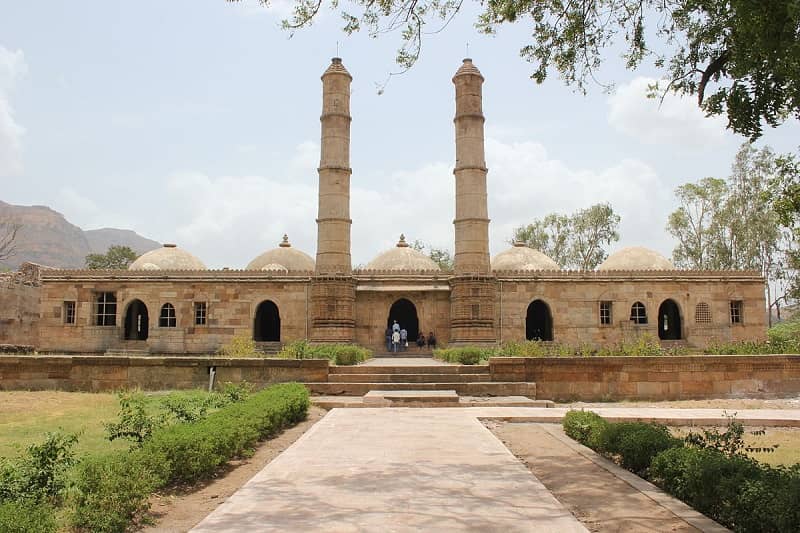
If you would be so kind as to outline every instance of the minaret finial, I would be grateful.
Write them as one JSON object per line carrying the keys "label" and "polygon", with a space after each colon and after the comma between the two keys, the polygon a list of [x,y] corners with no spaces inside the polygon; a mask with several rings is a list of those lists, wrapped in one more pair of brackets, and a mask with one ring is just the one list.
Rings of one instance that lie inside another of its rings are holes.
{"label": "minaret finial", "polygon": [[399,240],[398,244],[397,242],[397,247],[409,247],[409,246],[405,239],[405,235],[401,233]]}
{"label": "minaret finial", "polygon": [[278,245],[281,247],[291,247],[291,245],[288,239],[288,235],[286,234],[284,234],[282,240],[282,242]]}

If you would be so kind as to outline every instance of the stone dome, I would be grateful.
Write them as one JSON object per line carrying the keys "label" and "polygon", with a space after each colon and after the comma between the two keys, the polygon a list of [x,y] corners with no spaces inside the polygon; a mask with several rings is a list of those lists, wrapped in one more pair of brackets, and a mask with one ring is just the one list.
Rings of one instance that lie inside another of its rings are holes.
{"label": "stone dome", "polygon": [[175,244],[164,244],[163,247],[147,252],[135,260],[129,267],[130,270],[206,270],[206,267],[200,260],[190,253],[177,247]]}
{"label": "stone dome", "polygon": [[366,270],[383,270],[406,271],[422,270],[429,271],[433,270],[437,271],[442,270],[437,263],[427,256],[412,248],[406,243],[404,235],[401,234],[400,239],[395,248],[386,251],[380,254],[366,265]]}
{"label": "stone dome", "polygon": [[543,270],[560,270],[559,265],[552,259],[543,253],[527,246],[521,242],[514,242],[513,247],[498,254],[492,259],[491,264],[493,270],[522,270],[526,271]]}
{"label": "stone dome", "polygon": [[610,255],[597,269],[603,271],[614,270],[674,270],[675,266],[667,259],[659,253],[647,248],[635,246],[637,247],[626,247]]}
{"label": "stone dome", "polygon": [[248,270],[280,270],[279,266],[288,271],[311,271],[315,270],[315,262],[313,258],[307,254],[297,249],[293,248],[289,242],[287,235],[284,235],[282,241],[278,247],[267,251],[258,256],[249,263],[246,268]]}

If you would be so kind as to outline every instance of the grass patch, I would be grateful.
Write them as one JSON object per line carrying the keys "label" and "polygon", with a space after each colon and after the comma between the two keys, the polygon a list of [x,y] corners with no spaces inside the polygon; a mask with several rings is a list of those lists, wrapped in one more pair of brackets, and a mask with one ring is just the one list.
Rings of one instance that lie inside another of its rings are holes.
{"label": "grass patch", "polygon": [[124,442],[108,442],[103,423],[116,417],[119,410],[119,404],[116,394],[45,391],[0,391],[0,457],[17,457],[31,444],[40,442],[45,433],[61,428],[65,433],[79,433],[80,437],[75,450],[78,454],[104,452],[128,448],[128,444]]}
{"label": "grass patch", "polygon": [[[746,448],[759,449],[774,449],[770,452],[746,451],[746,455],[761,462],[774,466],[789,466],[800,463],[800,428],[775,428],[769,427],[761,429],[747,427],[743,435],[744,444]],[[682,439],[686,437],[690,431],[697,432],[699,428],[671,427],[670,431],[675,436]],[[777,444],[777,448],[772,447]]]}

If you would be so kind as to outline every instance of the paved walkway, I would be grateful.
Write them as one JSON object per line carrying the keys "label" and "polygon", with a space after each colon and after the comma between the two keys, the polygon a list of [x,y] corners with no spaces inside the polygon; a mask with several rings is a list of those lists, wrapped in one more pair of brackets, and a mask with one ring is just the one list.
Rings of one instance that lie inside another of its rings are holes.
{"label": "paved walkway", "polygon": [[586,530],[474,415],[465,414],[471,409],[335,409],[191,531],[198,533],[260,531],[391,532],[423,531],[542,532],[582,532]]}
{"label": "paved walkway", "polygon": [[[265,531],[386,532],[428,531],[564,532],[587,531],[479,420],[483,418],[514,421],[557,422],[568,409],[560,408],[528,408],[480,407],[476,408],[450,408],[334,409],[191,531],[198,533]],[[619,420],[648,419],[673,424],[706,424],[723,422],[725,410],[710,409],[598,408],[600,415]],[[739,410],[737,420],[756,425],[800,425],[800,410]]]}

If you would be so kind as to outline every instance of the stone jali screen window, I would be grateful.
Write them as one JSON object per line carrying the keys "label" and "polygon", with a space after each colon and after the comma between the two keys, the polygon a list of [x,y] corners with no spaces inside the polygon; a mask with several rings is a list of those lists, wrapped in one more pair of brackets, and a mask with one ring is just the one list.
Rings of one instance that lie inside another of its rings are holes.
{"label": "stone jali screen window", "polygon": [[599,307],[600,325],[610,325],[612,322],[612,313],[611,315],[612,307],[612,302],[608,301],[601,301]]}
{"label": "stone jali screen window", "polygon": [[160,313],[159,320],[159,327],[176,327],[176,314],[174,306],[169,303],[167,303],[162,306]]}
{"label": "stone jali screen window", "polygon": [[76,302],[72,301],[64,301],[63,306],[63,312],[64,324],[76,324]]}
{"label": "stone jali screen window", "polygon": [[114,292],[102,292],[97,294],[96,301],[96,308],[95,323],[99,326],[116,326],[116,320],[117,300]]}
{"label": "stone jali screen window", "polygon": [[709,304],[702,302],[696,305],[695,310],[695,323],[711,323],[711,313]]}
{"label": "stone jali screen window", "polygon": [[740,300],[735,300],[730,302],[730,320],[732,324],[738,324],[743,322],[742,315],[743,302]]}
{"label": "stone jali screen window", "polygon": [[635,302],[631,308],[630,320],[635,324],[647,324],[647,317],[645,305],[640,302]]}
{"label": "stone jali screen window", "polygon": [[207,302],[194,302],[195,320],[195,325],[206,325],[207,321]]}

